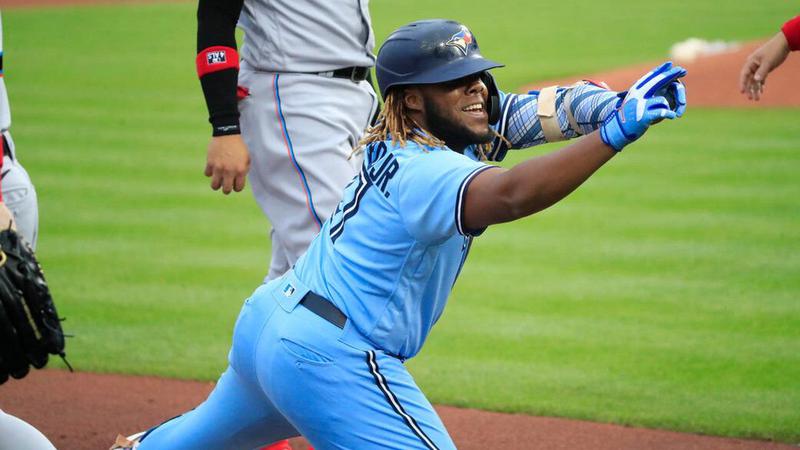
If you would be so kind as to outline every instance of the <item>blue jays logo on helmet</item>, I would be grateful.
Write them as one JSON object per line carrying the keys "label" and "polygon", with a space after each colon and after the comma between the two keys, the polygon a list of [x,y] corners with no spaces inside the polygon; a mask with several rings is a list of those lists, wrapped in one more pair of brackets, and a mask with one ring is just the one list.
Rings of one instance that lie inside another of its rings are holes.
{"label": "blue jays logo on helmet", "polygon": [[472,34],[466,27],[462,25],[460,31],[454,34],[444,45],[454,47],[459,50],[466,56],[468,53],[470,45],[475,41]]}

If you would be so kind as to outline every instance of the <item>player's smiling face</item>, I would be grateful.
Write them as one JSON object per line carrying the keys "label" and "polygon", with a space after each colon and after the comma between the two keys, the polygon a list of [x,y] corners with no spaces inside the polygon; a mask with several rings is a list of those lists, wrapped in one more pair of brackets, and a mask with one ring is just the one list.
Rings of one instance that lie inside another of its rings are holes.
{"label": "player's smiling face", "polygon": [[451,149],[461,152],[467,145],[489,142],[494,136],[488,124],[488,113],[487,109],[488,91],[479,74],[474,75],[439,84],[417,86],[422,99],[422,107],[417,117],[418,123],[435,136],[444,141]]}

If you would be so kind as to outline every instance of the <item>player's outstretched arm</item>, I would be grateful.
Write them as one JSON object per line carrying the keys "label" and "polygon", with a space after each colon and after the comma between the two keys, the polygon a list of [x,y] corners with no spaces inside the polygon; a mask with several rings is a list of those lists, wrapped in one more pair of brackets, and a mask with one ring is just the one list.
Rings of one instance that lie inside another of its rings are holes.
{"label": "player's outstretched arm", "polygon": [[[778,67],[785,61],[791,50],[800,48],[800,15],[785,24],[782,31],[776,34],[768,41],[748,56],[740,70],[739,81],[740,92],[746,95],[751,100],[760,100],[768,74]],[[793,37],[794,49],[790,41]]]}
{"label": "player's outstretched arm", "polygon": [[685,69],[666,63],[640,78],[628,92],[620,106],[605,121],[599,130],[558,151],[528,160],[508,170],[501,169],[487,170],[477,175],[468,187],[464,212],[464,226],[469,229],[481,229],[489,225],[513,220],[530,215],[548,207],[562,199],[574,190],[625,146],[642,136],[649,126],[663,119],[673,119],[679,117],[670,107],[666,99],[656,93],[686,74]]}
{"label": "player's outstretched arm", "polygon": [[244,0],[199,0],[197,14],[197,54],[196,65],[209,113],[209,121],[212,125],[212,137],[208,145],[207,160],[204,172],[207,177],[211,177],[211,188],[218,191],[221,187],[224,194],[243,190],[250,162],[249,154],[240,134],[237,100],[237,84],[239,61],[235,37],[235,28]]}
{"label": "player's outstretched arm", "polygon": [[[552,86],[523,95],[508,95],[504,97],[500,119],[496,131],[506,139],[495,139],[487,159],[498,161],[503,160],[508,149],[520,149],[542,144],[576,138],[599,129],[607,117],[614,113],[621,103],[627,92],[617,92],[610,89],[605,83],[584,80],[567,87]],[[667,98],[671,109],[681,116],[685,107],[685,87],[678,81],[666,85],[658,94]]]}

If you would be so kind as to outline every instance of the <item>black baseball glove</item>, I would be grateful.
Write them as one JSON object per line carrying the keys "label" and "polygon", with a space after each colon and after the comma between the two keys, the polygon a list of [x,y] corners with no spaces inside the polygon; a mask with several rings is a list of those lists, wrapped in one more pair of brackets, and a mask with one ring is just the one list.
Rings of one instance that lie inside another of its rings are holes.
{"label": "black baseball glove", "polygon": [[0,385],[8,380],[9,375],[18,379],[28,375],[30,365],[38,369],[45,366],[51,353],[64,358],[65,341],[58,315],[41,268],[30,246],[11,228],[0,231],[0,301],[1,305],[0,310]]}

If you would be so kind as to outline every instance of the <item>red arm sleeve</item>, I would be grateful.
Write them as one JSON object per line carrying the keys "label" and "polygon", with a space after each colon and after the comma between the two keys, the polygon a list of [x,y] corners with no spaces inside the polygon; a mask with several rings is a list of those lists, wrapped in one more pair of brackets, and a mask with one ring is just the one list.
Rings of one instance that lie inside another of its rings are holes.
{"label": "red arm sleeve", "polygon": [[209,114],[209,121],[212,125],[214,136],[230,134],[239,134],[239,116],[236,93],[239,63],[236,48],[235,29],[243,4],[243,0],[199,0],[197,14],[197,52],[196,65]]}
{"label": "red arm sleeve", "polygon": [[798,16],[788,21],[783,25],[782,30],[787,40],[789,47],[792,51],[800,50],[800,16]]}

